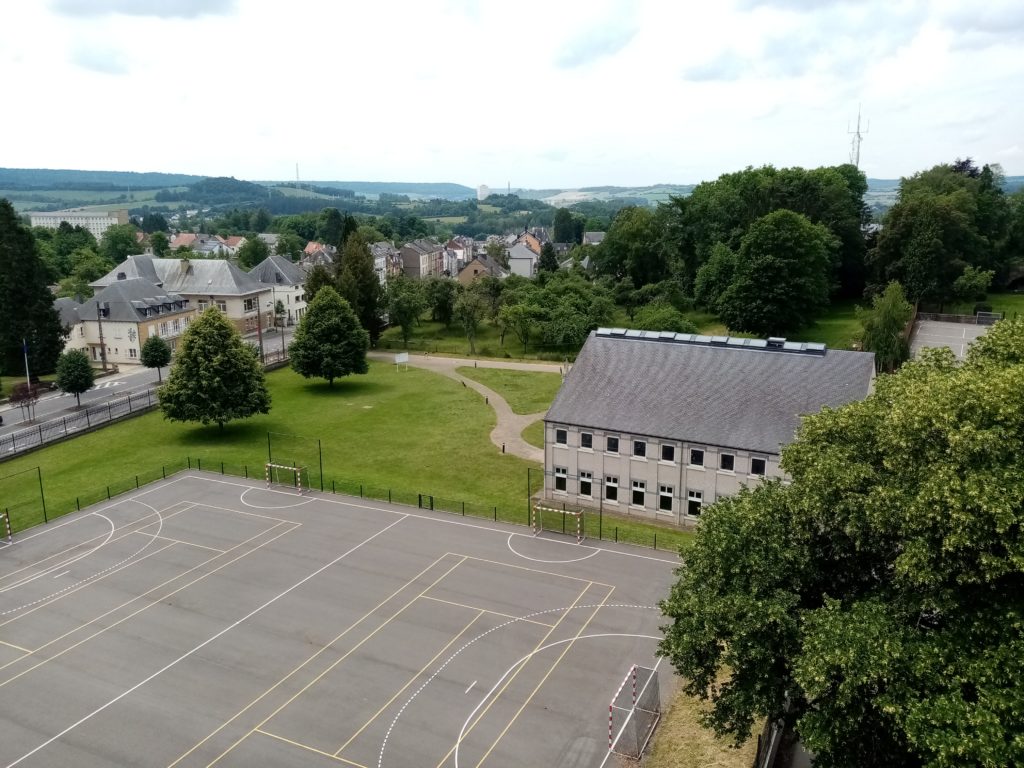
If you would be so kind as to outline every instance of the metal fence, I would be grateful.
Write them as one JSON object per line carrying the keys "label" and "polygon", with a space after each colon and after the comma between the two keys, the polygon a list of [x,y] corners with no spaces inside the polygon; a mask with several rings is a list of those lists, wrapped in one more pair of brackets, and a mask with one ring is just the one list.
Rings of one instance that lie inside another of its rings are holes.
{"label": "metal fence", "polygon": [[103,404],[87,407],[73,412],[66,416],[46,421],[0,437],[0,459],[13,457],[34,449],[46,444],[69,437],[77,433],[90,430],[101,425],[151,410],[159,404],[155,387],[109,400]]}

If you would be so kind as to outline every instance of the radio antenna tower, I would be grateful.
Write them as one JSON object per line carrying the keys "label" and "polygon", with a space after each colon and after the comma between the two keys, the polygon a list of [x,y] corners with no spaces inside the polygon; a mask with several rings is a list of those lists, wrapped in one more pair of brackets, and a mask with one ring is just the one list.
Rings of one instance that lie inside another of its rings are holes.
{"label": "radio antenna tower", "polygon": [[859,104],[858,109],[857,125],[855,131],[850,131],[848,126],[848,134],[852,134],[853,138],[851,141],[850,162],[859,169],[860,153],[860,149],[864,134],[869,133],[870,121],[862,133],[861,128],[861,110]]}

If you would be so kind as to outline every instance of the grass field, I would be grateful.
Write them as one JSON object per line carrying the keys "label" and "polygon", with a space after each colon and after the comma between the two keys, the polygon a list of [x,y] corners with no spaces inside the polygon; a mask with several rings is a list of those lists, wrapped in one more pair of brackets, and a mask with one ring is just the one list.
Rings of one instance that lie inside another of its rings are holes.
{"label": "grass field", "polygon": [[[851,349],[853,343],[863,329],[856,316],[856,301],[847,300],[834,302],[822,317],[811,326],[800,331],[789,335],[790,339],[796,341],[821,342],[834,349]],[[860,304],[866,305],[867,301]]]}
{"label": "grass field", "polygon": [[522,432],[522,436],[525,441],[535,447],[543,449],[544,445],[544,424],[543,420],[537,420],[531,424]]}
{"label": "grass field", "polygon": [[698,699],[686,695],[680,691],[674,698],[670,708],[664,715],[657,729],[651,753],[643,763],[645,768],[751,768],[756,751],[756,736],[750,739],[740,748],[733,747],[728,740],[716,737],[712,731],[705,729],[700,725],[699,717],[706,705]]}
{"label": "grass field", "polygon": [[477,208],[482,213],[487,213],[489,214],[498,213],[502,210],[498,206],[490,205],[491,204],[478,203]]}
{"label": "grass field", "polygon": [[529,414],[547,410],[562,384],[562,374],[530,371],[507,370],[498,368],[483,368],[461,367],[456,369],[458,373],[481,383],[499,393],[508,403],[513,412],[517,414]]}
{"label": "grass field", "polygon": [[[0,399],[8,398],[12,390],[17,384],[25,382],[25,377],[4,376],[0,381]],[[41,382],[49,382],[55,379],[56,374],[47,374],[38,377]]]}
{"label": "grass field", "polygon": [[[383,349],[405,349],[454,355],[469,355],[469,344],[462,330],[454,324],[446,329],[441,323],[421,319],[407,347],[403,344],[399,327],[385,329],[377,345]],[[479,328],[476,343],[476,352],[478,357],[512,358],[537,357],[536,350],[532,350],[532,355],[527,355],[523,347],[513,334],[507,333],[502,346],[499,328],[488,322],[483,322]]]}
{"label": "grass field", "polygon": [[442,224],[459,224],[464,223],[468,220],[468,216],[440,216],[438,217],[425,217],[424,220],[430,222]]}

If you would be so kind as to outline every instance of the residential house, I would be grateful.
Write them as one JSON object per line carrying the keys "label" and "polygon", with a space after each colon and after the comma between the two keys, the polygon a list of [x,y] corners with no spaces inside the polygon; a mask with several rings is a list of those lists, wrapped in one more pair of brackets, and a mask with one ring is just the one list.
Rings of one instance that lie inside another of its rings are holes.
{"label": "residential house", "polygon": [[583,232],[582,245],[600,245],[604,238],[606,233],[598,231]]}
{"label": "residential house", "polygon": [[277,302],[281,302],[284,308],[283,323],[288,326],[294,325],[302,318],[307,306],[305,294],[305,282],[307,274],[303,268],[286,257],[274,255],[268,257],[250,270],[249,275],[271,289],[271,299],[275,307]]}
{"label": "residential house", "polygon": [[484,254],[480,254],[472,259],[458,274],[457,279],[463,286],[468,287],[484,276],[491,276],[501,278],[507,277],[508,273],[502,266]]}
{"label": "residential house", "polygon": [[543,245],[551,241],[546,229],[542,227],[535,227],[531,229],[526,229],[516,238],[516,243],[523,245],[539,257]]}
{"label": "residential house", "polygon": [[273,322],[272,292],[269,286],[261,283],[231,262],[223,259],[159,258],[144,254],[130,256],[106,275],[89,285],[95,288],[104,288],[116,282],[138,278],[143,278],[162,288],[165,293],[176,293],[189,301],[200,313],[212,305],[220,309],[241,333],[254,333],[263,328],[271,327]]}
{"label": "residential house", "polygon": [[334,265],[334,254],[326,248],[320,248],[303,255],[299,262],[303,269],[307,272],[316,266],[321,266],[327,269],[333,269]]}
{"label": "residential house", "polygon": [[275,233],[260,233],[256,237],[267,245],[268,249],[271,254],[276,254],[280,237],[280,235]]}
{"label": "residential house", "polygon": [[237,256],[239,250],[247,243],[247,239],[243,236],[230,236],[225,238],[221,238],[223,245],[224,252],[229,256]]}
{"label": "residential house", "polygon": [[176,293],[168,291],[147,279],[136,277],[110,283],[89,300],[79,305],[71,299],[58,299],[55,303],[63,325],[70,330],[64,349],[81,349],[86,351],[92,361],[98,363],[104,360],[104,347],[106,362],[116,364],[139,363],[142,345],[151,336],[157,335],[165,338],[173,350],[177,345],[178,339],[197,315],[197,310],[188,299]]}
{"label": "residential house", "polygon": [[415,279],[421,279],[432,276],[440,276],[444,271],[444,246],[430,239],[418,239],[404,244],[400,250],[405,276]]}
{"label": "residential house", "polygon": [[558,503],[606,509],[679,523],[696,523],[704,506],[767,477],[783,477],[779,464],[781,448],[793,440],[802,416],[864,398],[873,385],[874,356],[869,353],[827,349],[824,344],[791,342],[775,338],[766,340],[602,328],[590,334],[545,418],[545,477],[543,497]]}
{"label": "residential house", "polygon": [[196,253],[206,256],[226,256],[229,252],[223,240],[219,236],[200,233],[182,232],[175,235],[170,242],[169,246],[171,251],[186,248]]}
{"label": "residential house", "polygon": [[388,279],[402,274],[403,270],[402,256],[392,243],[387,241],[380,241],[368,245],[374,261],[374,269],[382,286],[386,285]]}
{"label": "residential house", "polygon": [[314,241],[309,241],[303,251],[303,256],[311,256],[317,252],[322,251],[326,253],[332,258],[336,256],[337,250],[335,246]]}
{"label": "residential house", "polygon": [[539,259],[539,252],[536,253],[523,243],[517,243],[508,250],[508,259],[509,269],[512,274],[520,275],[526,277],[533,277],[536,271],[536,266]]}

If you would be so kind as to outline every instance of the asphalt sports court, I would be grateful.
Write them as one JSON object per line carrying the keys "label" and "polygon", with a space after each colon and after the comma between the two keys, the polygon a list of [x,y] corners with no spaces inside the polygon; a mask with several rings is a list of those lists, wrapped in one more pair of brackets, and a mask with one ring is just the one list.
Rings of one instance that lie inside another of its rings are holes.
{"label": "asphalt sports court", "polygon": [[965,358],[968,346],[977,338],[987,332],[990,326],[986,325],[977,325],[929,320],[923,320],[915,322],[910,341],[910,352],[912,358],[916,358],[922,348],[949,347],[960,361]]}
{"label": "asphalt sports court", "polygon": [[[656,602],[666,596],[677,562],[671,556],[618,546],[531,536],[529,529],[389,505],[267,488],[262,483],[189,472],[23,533],[0,551],[0,766],[396,766],[615,766],[608,751],[608,702],[632,663],[653,667],[660,620]],[[667,665],[660,665],[663,697],[671,690]]]}

